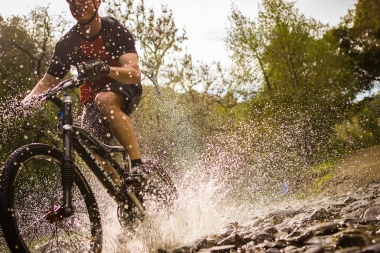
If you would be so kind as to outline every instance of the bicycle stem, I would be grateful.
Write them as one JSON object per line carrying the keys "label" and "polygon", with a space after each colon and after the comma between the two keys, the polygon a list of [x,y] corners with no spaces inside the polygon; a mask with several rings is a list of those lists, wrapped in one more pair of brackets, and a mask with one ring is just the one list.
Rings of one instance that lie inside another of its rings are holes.
{"label": "bicycle stem", "polygon": [[73,183],[73,154],[72,132],[73,126],[72,128],[73,123],[71,107],[71,96],[65,95],[62,106],[63,114],[62,118],[63,140],[63,156],[62,161],[63,161],[61,170],[62,174],[63,198],[63,210],[62,214],[64,217],[68,217],[73,213],[72,206],[72,195],[71,191]]}

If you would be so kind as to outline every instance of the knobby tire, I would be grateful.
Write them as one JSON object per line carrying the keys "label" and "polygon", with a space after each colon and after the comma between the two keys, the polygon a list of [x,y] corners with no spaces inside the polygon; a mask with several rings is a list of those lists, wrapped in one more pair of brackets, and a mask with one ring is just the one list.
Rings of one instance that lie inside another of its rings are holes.
{"label": "knobby tire", "polygon": [[13,252],[101,252],[102,244],[102,230],[99,212],[95,198],[88,184],[76,165],[74,165],[74,184],[72,190],[73,196],[74,214],[67,218],[52,215],[51,209],[58,209],[63,205],[62,200],[61,164],[62,153],[58,149],[44,144],[29,144],[18,149],[12,154],[1,171],[0,180],[0,224],[9,249]]}
{"label": "knobby tire", "polygon": [[[145,209],[147,214],[155,215],[159,214],[169,214],[177,197],[177,191],[169,175],[161,165],[151,161],[147,161],[144,166],[146,171],[143,176],[142,183],[139,187],[133,189],[136,196]],[[144,217],[130,199],[127,199],[125,203],[118,205],[117,213],[120,224],[130,230],[134,230],[144,221]]]}

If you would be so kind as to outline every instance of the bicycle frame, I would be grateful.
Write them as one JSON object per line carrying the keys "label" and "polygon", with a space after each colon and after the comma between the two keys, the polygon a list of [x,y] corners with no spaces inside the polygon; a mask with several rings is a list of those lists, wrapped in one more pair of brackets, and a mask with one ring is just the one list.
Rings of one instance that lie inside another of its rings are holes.
{"label": "bicycle frame", "polygon": [[[83,83],[83,79],[74,78],[62,82],[55,88],[46,92],[40,96],[40,100],[44,99],[51,101],[56,105],[61,108],[62,115],[62,134],[63,146],[62,169],[63,200],[62,215],[67,218],[73,214],[71,191],[73,180],[74,150],[76,151],[97,178],[107,190],[110,195],[118,202],[124,202],[126,198],[130,198],[143,215],[145,211],[135,194],[131,190],[118,186],[107,172],[97,163],[95,154],[109,161],[111,165],[117,172],[120,176],[125,186],[131,187],[140,179],[129,177],[131,168],[129,156],[126,152],[125,148],[121,146],[109,146],[95,139],[78,124],[74,122],[72,116],[71,97],[67,95],[64,96],[63,100],[59,99],[55,94],[68,89],[78,87]],[[112,156],[113,153],[121,153],[124,161],[124,169]]]}

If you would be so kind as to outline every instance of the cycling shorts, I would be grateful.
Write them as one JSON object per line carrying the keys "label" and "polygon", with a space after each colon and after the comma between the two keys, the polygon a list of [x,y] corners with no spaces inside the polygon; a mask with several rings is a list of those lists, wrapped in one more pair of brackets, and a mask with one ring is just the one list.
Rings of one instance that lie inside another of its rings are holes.
{"label": "cycling shorts", "polygon": [[[96,106],[94,102],[87,102],[84,106],[82,117],[82,121],[81,126],[89,133],[98,140],[108,145],[112,145],[114,140],[114,136],[113,136],[107,120],[104,116],[102,116],[99,110]],[[109,91],[123,94],[125,98],[125,102],[121,109],[125,114],[129,116],[137,107],[141,99],[142,92],[142,88],[141,84],[131,84],[127,85],[115,82],[103,88],[102,92],[109,92]]]}

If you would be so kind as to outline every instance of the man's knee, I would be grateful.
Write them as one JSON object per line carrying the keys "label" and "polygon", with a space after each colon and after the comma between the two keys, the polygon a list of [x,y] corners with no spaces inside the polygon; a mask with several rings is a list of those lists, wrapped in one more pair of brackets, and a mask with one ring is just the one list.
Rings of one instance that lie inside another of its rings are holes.
{"label": "man's knee", "polygon": [[113,92],[101,92],[96,96],[95,100],[95,104],[96,106],[100,111],[103,115],[109,111],[119,107],[118,103],[117,98]]}

